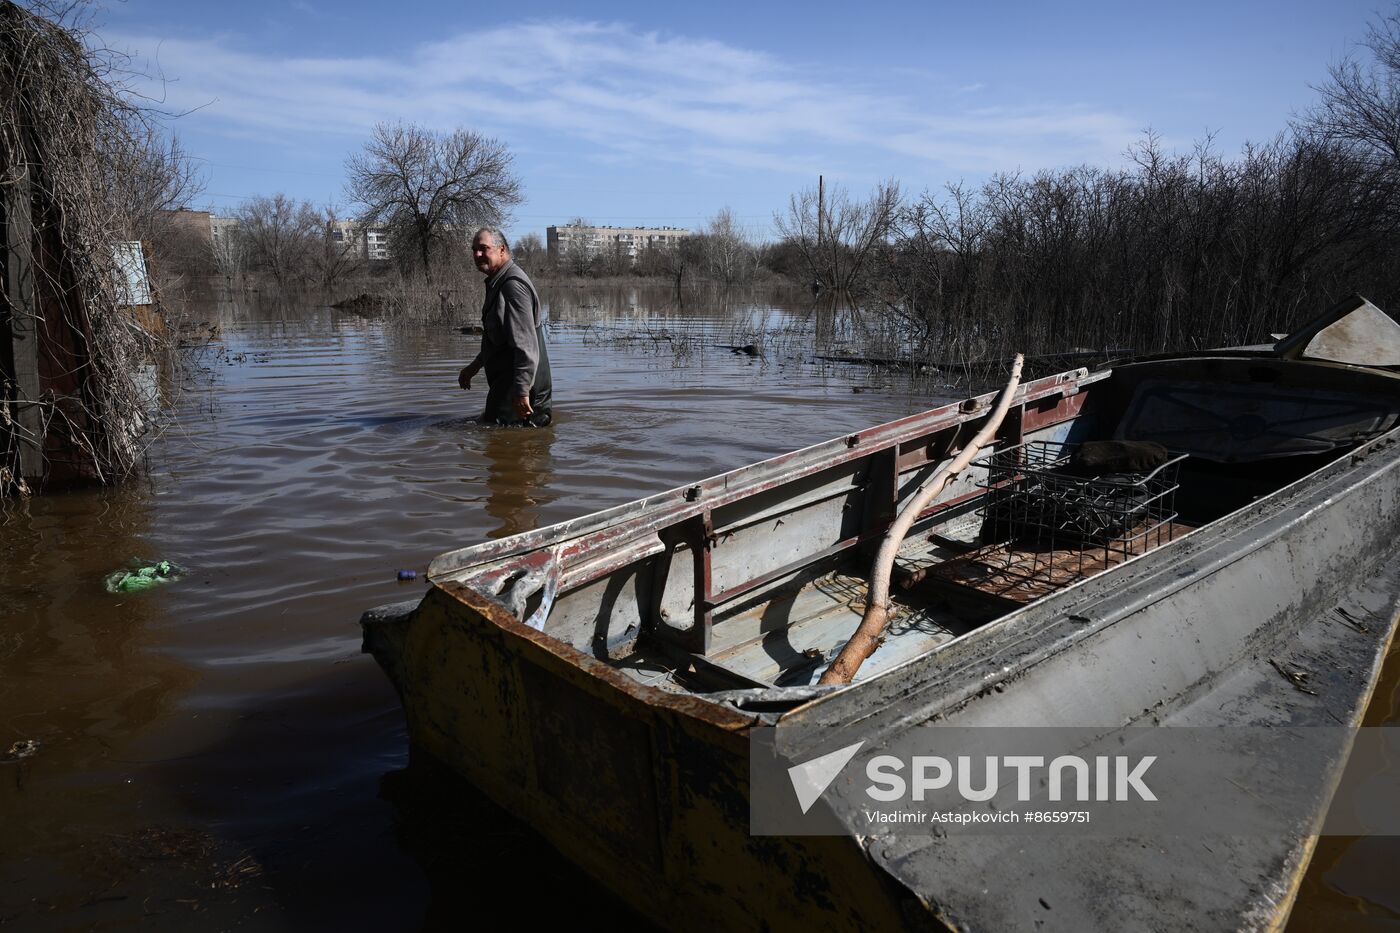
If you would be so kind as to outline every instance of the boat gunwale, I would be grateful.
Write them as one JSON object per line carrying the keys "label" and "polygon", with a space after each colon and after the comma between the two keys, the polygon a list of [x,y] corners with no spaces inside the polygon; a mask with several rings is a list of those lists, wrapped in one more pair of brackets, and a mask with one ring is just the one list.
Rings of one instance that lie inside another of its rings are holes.
{"label": "boat gunwale", "polygon": [[[986,416],[998,392],[991,392],[963,399],[808,446],[613,507],[516,535],[446,552],[433,559],[427,571],[430,583],[461,578],[469,573],[547,548],[560,548],[559,558],[566,562],[601,546],[622,549],[634,539],[746,498],[778,484],[795,481],[945,429]],[[1092,373],[1081,367],[1022,384],[1011,403],[1017,406],[1058,396],[1077,394],[1087,386],[1110,377],[1111,371]]]}
{"label": "boat gunwale", "polygon": [[[741,500],[779,483],[794,481],[983,416],[998,393],[990,392],[973,396],[781,454],[618,505],[519,534],[444,552],[429,562],[428,582],[457,578],[549,548],[558,548],[565,564],[600,546],[621,549],[636,545],[632,539]],[[1015,407],[1061,395],[1073,395],[1121,370],[1127,375],[1164,364],[1184,365],[1229,362],[1268,362],[1297,372],[1306,369],[1371,379],[1377,378],[1400,385],[1400,372],[1378,368],[1228,350],[1134,357],[1091,372],[1081,366],[1022,384],[1012,402]],[[659,542],[641,557],[661,551]],[[571,587],[591,581],[571,580]]]}
{"label": "boat gunwale", "polygon": [[[695,486],[681,487],[602,512],[447,554],[443,557],[505,553],[444,574],[436,561],[430,570],[431,584],[484,616],[494,625],[538,645],[567,664],[593,671],[639,699],[671,707],[668,697],[690,697],[689,711],[721,709],[734,712],[722,699],[709,699],[703,694],[677,694],[627,677],[588,653],[519,621],[501,602],[482,589],[468,571],[494,571],[482,576],[496,579],[522,569],[540,569],[552,559],[562,562],[601,550],[590,563],[626,554],[629,564],[663,548],[655,531],[770,488],[775,482],[766,475],[732,488],[729,479],[764,469],[782,471],[782,482],[793,481],[984,416],[995,393],[989,393],[882,424],[860,434],[861,443],[852,445],[840,437],[709,478],[717,490],[692,501],[673,501]],[[823,707],[839,708],[855,688],[866,688],[905,676],[936,654],[944,658],[974,649],[955,666],[907,687],[935,696],[940,683],[962,682],[961,699],[942,704],[949,712],[990,686],[1074,646],[1132,613],[1127,609],[1072,627],[1068,639],[1052,636],[1076,607],[1141,592],[1178,560],[1184,547],[1202,551],[1223,547],[1283,511],[1285,501],[1329,472],[1344,475],[1357,469],[1373,448],[1387,446],[1400,438],[1400,426],[1341,453],[1311,472],[1192,532],[1114,568],[1115,572],[1084,579],[868,678],[839,687],[815,692],[782,715],[819,715]],[[1014,403],[1023,404],[1077,392],[1112,375],[1112,369],[1090,374],[1081,369],[1045,377],[1026,385]],[[1028,642],[1042,646],[1007,666],[1004,653]],[[1229,563],[1282,533],[1288,522],[1273,535],[1258,538],[1223,562]],[[1195,355],[1154,361],[1186,364],[1202,358]],[[1172,592],[1192,585],[1200,574],[1176,582]],[[1399,380],[1400,376],[1359,367],[1344,367]],[[1311,361],[1270,359],[1293,369]],[[848,726],[858,722],[847,712],[837,717]],[[967,686],[967,671],[978,671],[975,686]],[[999,662],[994,670],[985,668],[994,656]],[[879,711],[872,708],[859,717],[860,721]],[[1025,630],[1026,618],[1041,619]],[[1367,481],[1367,472],[1348,489]],[[590,581],[571,581],[570,588]]]}

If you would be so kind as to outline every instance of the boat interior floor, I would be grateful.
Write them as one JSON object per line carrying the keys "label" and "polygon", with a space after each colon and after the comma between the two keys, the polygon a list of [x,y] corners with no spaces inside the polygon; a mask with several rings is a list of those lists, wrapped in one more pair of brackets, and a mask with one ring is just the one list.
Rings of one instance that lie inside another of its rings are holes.
{"label": "boat interior floor", "polygon": [[[756,639],[728,647],[710,655],[709,661],[753,681],[753,685],[792,686],[813,684],[861,623],[868,589],[863,577],[839,571],[827,574],[807,586],[749,611],[769,621],[776,615],[786,618],[786,624]],[[881,645],[861,669],[865,676],[873,675],[947,642],[974,627],[948,607],[917,593],[896,596],[895,609]]]}
{"label": "boat interior floor", "polygon": [[[962,635],[1037,600],[1179,538],[1321,465],[1323,457],[1307,456],[1260,464],[1222,465],[1188,462],[1182,472],[1181,497],[1187,504],[1157,524],[1113,529],[1110,537],[1070,540],[1051,538],[984,540],[987,528],[983,509],[972,508],[912,530],[896,558],[891,587],[892,618],[876,651],[862,664],[856,679],[864,680],[936,649]],[[861,548],[806,571],[714,617],[709,649],[702,654],[644,634],[631,655],[613,664],[641,682],[673,691],[702,693],[738,689],[802,686],[815,683],[857,628],[863,615],[872,552]]]}

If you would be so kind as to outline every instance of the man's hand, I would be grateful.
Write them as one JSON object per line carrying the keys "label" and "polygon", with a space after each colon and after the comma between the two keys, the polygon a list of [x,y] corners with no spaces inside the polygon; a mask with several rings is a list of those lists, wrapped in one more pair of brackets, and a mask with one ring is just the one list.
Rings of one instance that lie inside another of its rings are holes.
{"label": "man's hand", "polygon": [[528,394],[515,396],[513,401],[514,409],[516,416],[522,420],[526,419],[533,413]]}
{"label": "man's hand", "polygon": [[469,364],[460,371],[458,379],[460,389],[467,390],[471,388],[471,381],[480,370],[480,367],[473,364]]}

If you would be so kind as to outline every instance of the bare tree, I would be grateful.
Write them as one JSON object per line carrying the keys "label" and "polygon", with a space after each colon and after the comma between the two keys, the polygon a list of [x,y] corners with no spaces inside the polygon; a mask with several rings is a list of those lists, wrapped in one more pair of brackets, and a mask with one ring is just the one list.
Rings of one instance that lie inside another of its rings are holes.
{"label": "bare tree", "polygon": [[313,242],[308,252],[319,285],[324,289],[332,289],[344,278],[361,269],[364,264],[358,248],[359,244],[335,205],[326,206],[320,213],[321,235],[318,242]]}
{"label": "bare tree", "polygon": [[519,182],[511,171],[512,157],[504,143],[462,128],[445,134],[415,125],[379,123],[363,150],[347,159],[347,191],[363,223],[387,228],[397,259],[421,268],[430,281],[433,257],[450,243],[462,246],[479,225],[499,226],[522,199]]}
{"label": "bare tree", "polygon": [[[569,235],[567,240],[561,239],[557,260],[559,271],[578,277],[584,277],[594,273],[596,262],[595,252],[591,241],[586,243],[579,240],[579,236],[576,232]],[[574,216],[560,229],[593,227],[592,223],[584,216]]]}
{"label": "bare tree", "polygon": [[1331,66],[1327,82],[1317,88],[1321,98],[1304,125],[1331,140],[1352,146],[1369,161],[1383,164],[1393,169],[1400,168],[1400,10],[1379,17],[1369,25],[1366,39],[1360,45],[1370,53],[1371,61],[1363,63],[1354,54]]}
{"label": "bare tree", "polygon": [[621,241],[615,238],[610,238],[596,257],[595,270],[603,276],[622,276],[631,271],[633,260]]}
{"label": "bare tree", "polygon": [[308,201],[298,202],[279,193],[269,197],[261,196],[250,199],[235,214],[239,222],[236,231],[250,264],[267,273],[279,289],[302,283],[310,276],[313,253],[319,249],[324,236],[322,216]]}
{"label": "bare tree", "polygon": [[589,248],[575,244],[570,246],[562,260],[565,268],[572,276],[585,277],[594,273],[596,265],[596,257]]}
{"label": "bare tree", "polygon": [[726,205],[709,223],[704,234],[705,256],[707,270],[711,276],[727,285],[750,281],[756,268],[757,253],[745,232],[735,221],[732,211]]}
{"label": "bare tree", "polygon": [[985,203],[979,203],[976,195],[960,184],[948,185],[945,198],[937,198],[927,193],[900,210],[895,239],[898,260],[882,265],[880,279],[873,290],[882,300],[883,307],[909,323],[924,342],[937,334],[943,347],[951,347],[967,322],[957,299],[975,292],[982,269],[979,259],[986,244],[990,218]]}
{"label": "bare tree", "polygon": [[538,234],[530,233],[519,238],[512,246],[512,256],[520,265],[531,272],[538,272],[543,270],[547,262],[547,257],[545,247]]}
{"label": "bare tree", "polygon": [[833,184],[825,193],[824,204],[818,190],[809,188],[792,196],[786,214],[775,214],[774,222],[778,232],[796,248],[814,282],[825,288],[848,292],[857,287],[876,249],[889,240],[901,203],[899,185],[892,180],[880,184],[865,201],[853,201],[842,187]]}
{"label": "bare tree", "polygon": [[691,273],[705,264],[701,260],[705,237],[666,237],[648,242],[637,256],[637,264],[633,269],[639,276],[664,276],[675,281],[677,290],[685,281],[686,273]]}
{"label": "bare tree", "polygon": [[114,142],[111,182],[113,196],[118,199],[120,212],[126,219],[128,234],[134,239],[159,239],[166,232],[160,224],[165,213],[185,207],[204,190],[203,177],[188,156],[176,135],[166,133],[153,124],[140,128],[129,137]]}
{"label": "bare tree", "polygon": [[[243,239],[237,232],[236,228],[225,226],[221,235],[211,236],[210,248],[214,270],[223,276],[227,285],[241,284],[248,265],[247,247]],[[214,213],[211,207],[210,214]]]}

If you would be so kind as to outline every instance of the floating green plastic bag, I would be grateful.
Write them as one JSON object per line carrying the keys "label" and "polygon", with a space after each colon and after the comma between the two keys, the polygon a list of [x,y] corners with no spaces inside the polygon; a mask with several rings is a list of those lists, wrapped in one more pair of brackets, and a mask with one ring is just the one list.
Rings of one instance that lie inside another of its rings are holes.
{"label": "floating green plastic bag", "polygon": [[104,588],[110,593],[138,592],[179,579],[185,573],[184,568],[170,561],[141,561],[133,559],[129,561],[127,567],[113,572],[104,579]]}

